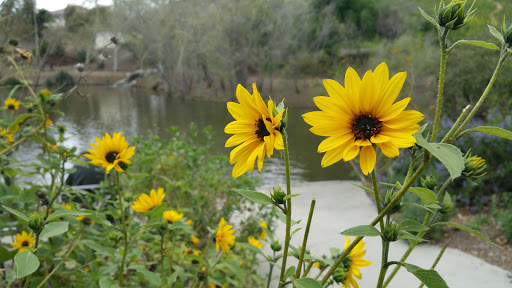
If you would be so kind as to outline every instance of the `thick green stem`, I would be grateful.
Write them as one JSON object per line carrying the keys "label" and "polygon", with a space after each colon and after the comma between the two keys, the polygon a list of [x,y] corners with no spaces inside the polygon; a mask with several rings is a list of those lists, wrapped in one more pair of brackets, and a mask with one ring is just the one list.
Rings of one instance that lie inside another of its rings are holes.
{"label": "thick green stem", "polygon": [[311,222],[316,201],[315,199],[312,199],[307,223],[303,241],[301,252],[295,275],[295,279],[299,279],[300,278],[301,270],[305,252],[306,251],[307,241],[311,224]]}
{"label": "thick green stem", "polygon": [[471,106],[469,105],[467,105],[463,110],[456,121],[450,129],[445,136],[441,141],[441,143],[450,143],[454,141],[454,140],[452,137],[455,132],[460,126],[462,122],[466,117],[470,111]]}
{"label": "thick green stem", "polygon": [[120,268],[120,272],[119,285],[121,287],[123,287],[124,277],[124,266],[125,264],[128,247],[128,233],[126,227],[126,220],[124,216],[124,212],[122,195],[121,194],[119,176],[119,172],[116,171],[116,181],[118,196],[119,201],[120,205],[121,223],[122,230],[124,238],[124,251],[122,261]]}
{"label": "thick green stem", "polygon": [[483,103],[487,97],[493,85],[496,80],[502,66],[504,62],[510,53],[507,49],[511,47],[507,43],[507,46],[502,51],[496,67],[494,72],[486,88],[478,101],[468,116],[454,134],[455,137],[463,131],[463,130],[471,120],[474,116]]}
{"label": "thick green stem", "polygon": [[443,98],[444,82],[445,70],[446,66],[446,62],[448,55],[446,48],[446,40],[448,33],[449,29],[443,27],[439,34],[439,38],[441,51],[441,58],[438,89],[438,94],[436,108],[436,112],[434,120],[434,126],[431,139],[431,142],[435,142],[435,140],[437,133],[440,119],[442,103]]}
{"label": "thick green stem", "polygon": [[[381,204],[381,200],[378,188],[378,185],[376,177],[375,169],[374,169],[371,174],[372,178],[373,187],[374,193],[374,195],[376,199],[376,205],[378,213],[379,214],[381,214],[381,209],[382,211]],[[379,222],[380,224],[380,230],[382,234],[384,230],[384,221],[382,217]]]}
{"label": "thick green stem", "polygon": [[[165,281],[164,264],[164,238],[165,232],[163,231],[161,231],[161,287],[164,288],[165,286]],[[170,266],[170,263],[169,264]]]}
{"label": "thick green stem", "polygon": [[[286,231],[284,247],[283,253],[283,257],[281,270],[279,287],[283,287],[282,283],[286,282],[285,281],[284,277],[286,269],[286,265],[288,254],[289,244],[290,240],[291,220],[291,213],[292,209],[291,204],[291,198],[286,199]],[[291,194],[290,173],[289,156],[288,142],[286,130],[283,130],[284,155],[285,159],[286,178],[287,192],[287,196],[290,196]]]}
{"label": "thick green stem", "polygon": [[381,268],[378,281],[377,284],[377,288],[382,288],[384,279],[388,266],[386,266],[388,260],[389,248],[390,243],[386,241],[384,241],[384,245],[382,253],[382,261]]}

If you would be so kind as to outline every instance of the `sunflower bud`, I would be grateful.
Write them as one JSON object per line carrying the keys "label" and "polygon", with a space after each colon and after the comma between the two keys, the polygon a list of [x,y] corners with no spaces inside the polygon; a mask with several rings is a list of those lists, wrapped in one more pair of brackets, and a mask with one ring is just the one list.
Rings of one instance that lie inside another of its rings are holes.
{"label": "sunflower bud", "polygon": [[438,211],[442,214],[446,214],[450,212],[453,208],[453,204],[450,197],[449,193],[446,193],[444,197],[443,201],[441,204],[441,209]]}
{"label": "sunflower bud", "polygon": [[441,27],[445,27],[452,30],[456,30],[466,25],[471,19],[474,15],[473,3],[470,8],[466,12],[464,9],[466,4],[466,0],[452,0],[449,4],[445,5],[443,2],[440,6],[437,12],[437,17],[438,23]]}
{"label": "sunflower bud", "polygon": [[340,284],[344,284],[347,279],[348,275],[348,269],[344,268],[337,268],[333,274],[333,278],[336,283]]}
{"label": "sunflower bud", "polygon": [[[390,190],[387,190],[384,200],[384,204],[386,208],[395,197],[397,193],[397,191],[393,189],[388,189]],[[399,202],[394,205],[389,212],[390,215],[395,213],[398,212],[401,208],[403,200],[403,197]]]}
{"label": "sunflower bud", "polygon": [[39,234],[45,225],[44,220],[38,213],[34,213],[30,216],[29,220],[28,225],[36,234]]}
{"label": "sunflower bud", "polygon": [[467,178],[477,178],[482,176],[486,174],[486,165],[485,160],[480,157],[471,155],[471,151],[468,151],[465,156],[464,158],[465,164],[465,168],[463,172],[461,173]]}
{"label": "sunflower bud", "polygon": [[44,198],[46,198],[47,193],[41,190],[37,190],[36,192],[36,196],[41,199]]}
{"label": "sunflower bud", "polygon": [[399,230],[398,225],[399,224],[394,221],[392,221],[388,223],[384,229],[384,231],[382,234],[382,236],[385,242],[392,242],[397,240],[398,238]]}
{"label": "sunflower bud", "polygon": [[431,175],[427,175],[425,178],[421,177],[421,185],[425,188],[432,190],[436,188],[437,187],[437,183],[436,179],[432,176]]}
{"label": "sunflower bud", "polygon": [[284,198],[286,195],[285,193],[277,183],[274,187],[273,191],[274,193],[272,194],[271,192],[271,197],[274,202],[278,204],[284,204]]}
{"label": "sunflower bud", "polygon": [[120,241],[122,236],[121,237],[120,233],[115,232],[111,232],[110,234],[109,232],[108,238],[112,241],[116,243]]}
{"label": "sunflower bud", "polygon": [[271,248],[273,251],[278,252],[282,249],[282,245],[276,240],[277,241],[273,241],[271,244]]}

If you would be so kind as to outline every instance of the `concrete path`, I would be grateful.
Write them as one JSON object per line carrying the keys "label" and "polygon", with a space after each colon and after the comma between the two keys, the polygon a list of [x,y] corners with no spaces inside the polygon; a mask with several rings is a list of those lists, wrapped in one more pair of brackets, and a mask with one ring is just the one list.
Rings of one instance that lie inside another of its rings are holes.
{"label": "concrete path", "polygon": [[[316,205],[314,213],[307,247],[314,256],[330,255],[329,247],[344,248],[345,238],[338,233],[351,227],[370,223],[377,214],[374,202],[369,199],[364,191],[347,181],[323,181],[319,182],[303,183],[292,187],[292,194],[301,194],[293,199],[292,212],[292,220],[303,220],[296,227],[305,227],[311,200],[316,198]],[[511,273],[457,249],[447,248],[436,269],[451,288],[482,288],[505,288],[512,287],[511,279],[506,275]],[[364,278],[358,282],[361,288],[376,286],[379,272],[381,251],[381,242],[380,237],[368,237],[363,240],[368,254],[363,258],[372,261],[372,265],[360,269]],[[442,247],[426,244],[417,246],[406,262],[428,269],[432,264]],[[388,287],[393,288],[404,288],[419,287],[420,281],[402,267]],[[398,241],[391,244],[389,260],[398,261],[408,247],[408,241]],[[304,228],[293,236],[291,243],[297,247],[302,244]],[[276,230],[276,234],[282,243],[285,233],[285,225],[279,221],[279,225]],[[277,287],[279,272],[274,272],[273,283],[272,287]],[[266,255],[271,255],[270,248],[266,244],[264,247]],[[270,187],[262,187],[258,190],[267,194]],[[319,270],[314,267],[310,275],[316,276]],[[262,263],[262,270],[267,271],[267,263]],[[289,258],[292,263],[296,264],[295,259]]]}

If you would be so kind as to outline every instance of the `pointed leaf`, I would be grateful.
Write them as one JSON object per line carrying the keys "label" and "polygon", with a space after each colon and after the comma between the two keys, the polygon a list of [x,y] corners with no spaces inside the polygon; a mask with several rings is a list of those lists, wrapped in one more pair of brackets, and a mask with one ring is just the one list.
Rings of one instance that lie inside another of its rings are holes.
{"label": "pointed leaf", "polygon": [[426,241],[426,240],[420,237],[414,235],[410,233],[403,231],[399,232],[401,233],[398,237],[398,239],[405,239],[410,240],[411,243],[416,243]]}
{"label": "pointed leaf", "polygon": [[362,225],[354,227],[353,227],[343,231],[340,234],[348,236],[370,236],[368,237],[376,236],[380,236],[380,232],[374,227],[370,225]]}
{"label": "pointed leaf", "polygon": [[67,210],[60,210],[51,214],[46,220],[46,222],[49,222],[60,217],[71,215],[77,216],[82,215],[87,216],[85,215],[89,215],[92,213],[79,211]]}
{"label": "pointed leaf", "polygon": [[284,275],[284,279],[288,279],[290,277],[295,274],[296,268],[295,266],[290,266],[292,267],[287,268],[287,270],[286,270]]}
{"label": "pointed leaf", "polygon": [[447,169],[452,179],[459,177],[464,169],[464,160],[462,156],[462,152],[458,148],[454,146],[449,144],[439,143],[430,143],[425,140],[421,134],[415,132],[414,136],[416,139],[419,146],[423,147],[427,150],[443,164]]}
{"label": "pointed leaf", "polygon": [[437,23],[434,18],[433,18],[429,15],[420,7],[418,7],[418,8],[425,19],[432,23],[434,25],[439,29],[439,25]]}
{"label": "pointed leaf", "polygon": [[17,266],[17,278],[22,278],[31,274],[35,272],[38,268],[40,264],[40,263],[37,257],[30,251],[25,251],[17,254],[14,258],[14,260]]}
{"label": "pointed leaf", "polygon": [[426,270],[414,265],[410,264],[404,263],[404,265],[408,272],[412,273],[414,275],[423,283],[429,288],[449,288],[447,284],[437,271],[430,269],[431,270]]}
{"label": "pointed leaf", "polygon": [[283,200],[285,200],[301,195],[299,194],[292,194],[290,195],[285,196],[284,195]]}
{"label": "pointed leaf", "polygon": [[50,223],[47,223],[44,227],[40,234],[40,239],[52,237],[59,235],[67,231],[69,223],[67,222],[54,222]]}
{"label": "pointed leaf", "polygon": [[401,230],[408,231],[412,231],[416,232],[425,231],[429,229],[430,228],[418,222],[411,219],[406,219],[398,225],[398,228]]}
{"label": "pointed leaf", "polygon": [[465,44],[490,49],[496,50],[500,51],[500,48],[496,45],[493,43],[489,43],[484,41],[472,40],[458,40],[454,45],[454,46],[457,44]]}
{"label": "pointed leaf", "polygon": [[476,236],[488,242],[501,249],[503,248],[501,247],[490,240],[481,234],[477,231],[465,226],[458,224],[450,222],[440,222],[433,224],[432,226],[442,225],[446,225],[454,227],[460,229]]}
{"label": "pointed leaf", "polygon": [[264,253],[258,248],[250,244],[246,243],[237,243],[237,245],[240,245],[254,252],[255,253],[259,254],[265,257],[266,257]]}
{"label": "pointed leaf", "polygon": [[470,129],[463,132],[464,134],[468,133],[477,132],[485,133],[487,134],[496,136],[510,140],[512,140],[512,132],[498,127],[486,126],[482,126]]}
{"label": "pointed leaf", "polygon": [[492,25],[488,25],[489,30],[493,37],[495,37],[498,41],[499,39],[500,43],[504,43],[503,35],[499,33],[497,29],[493,26]]}
{"label": "pointed leaf", "polygon": [[317,280],[310,278],[303,278],[301,279],[297,279],[293,281],[293,284],[298,288],[322,288],[323,286]]}
{"label": "pointed leaf", "polygon": [[375,194],[373,190],[367,187],[360,185],[352,183],[351,184],[360,188],[371,194],[375,196]]}
{"label": "pointed leaf", "polygon": [[267,195],[263,193],[256,191],[244,189],[233,189],[231,190],[239,194],[245,198],[253,202],[265,205],[272,204],[273,204],[273,202],[271,198]]}
{"label": "pointed leaf", "polygon": [[433,203],[437,203],[437,198],[436,194],[432,191],[426,188],[418,187],[410,187],[408,191],[409,191],[415,194],[419,197],[424,205],[432,204]]}

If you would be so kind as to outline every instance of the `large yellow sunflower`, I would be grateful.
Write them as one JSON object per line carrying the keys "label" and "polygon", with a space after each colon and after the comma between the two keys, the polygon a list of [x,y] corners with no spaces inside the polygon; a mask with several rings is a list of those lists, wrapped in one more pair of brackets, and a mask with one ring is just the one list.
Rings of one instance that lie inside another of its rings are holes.
{"label": "large yellow sunflower", "polygon": [[130,158],[134,155],[135,147],[128,147],[128,142],[126,142],[125,138],[120,132],[114,132],[113,137],[110,137],[109,133],[106,133],[104,137],[100,140],[97,136],[96,141],[97,145],[91,142],[90,144],[95,150],[88,149],[87,151],[92,154],[85,154],[84,156],[90,159],[90,163],[94,164],[94,165],[106,168],[107,175],[113,167],[117,172],[124,172],[120,165],[122,163],[127,164],[131,164]]}
{"label": "large yellow sunflower", "polygon": [[2,109],[10,110],[12,114],[16,110],[18,110],[20,103],[19,101],[13,98],[6,98],[4,102],[4,107],[3,105]]}
{"label": "large yellow sunflower", "polygon": [[235,242],[235,237],[234,233],[235,231],[231,228],[234,226],[230,225],[226,225],[226,222],[224,218],[221,218],[215,238],[216,244],[216,249],[218,252],[220,246],[225,253],[229,254],[231,246],[233,246]]}
{"label": "large yellow sunflower", "polygon": [[29,249],[32,250],[35,243],[35,238],[33,235],[33,231],[28,234],[24,231],[23,230],[21,234],[17,233],[15,237],[15,242],[11,243],[11,246],[16,249],[18,249],[18,252],[28,251]]}
{"label": "large yellow sunflower", "polygon": [[173,223],[183,218],[185,214],[181,214],[174,210],[166,210],[164,211],[163,212],[163,218],[169,222],[169,223]]}
{"label": "large yellow sunflower", "polygon": [[134,211],[141,212],[146,212],[150,210],[155,207],[159,206],[162,203],[165,196],[164,189],[160,187],[159,187],[156,192],[153,188],[152,190],[151,188],[150,195],[143,193],[136,199],[131,207]]}
{"label": "large yellow sunflower", "polygon": [[231,173],[233,177],[237,177],[248,171],[253,171],[254,167],[254,163],[258,158],[257,165],[261,172],[265,153],[269,159],[273,153],[274,148],[279,150],[284,149],[282,134],[278,130],[281,124],[282,117],[284,110],[274,116],[273,113],[275,106],[273,101],[269,99],[267,107],[262,99],[257,89],[256,84],[253,84],[253,94],[251,95],[240,83],[237,87],[236,94],[239,103],[231,102],[227,103],[228,112],[236,119],[225,127],[225,133],[234,135],[229,138],[225,144],[225,147],[239,146],[233,149],[230,154],[230,164],[236,163]]}
{"label": "large yellow sunflower", "polygon": [[[349,288],[353,287],[356,288],[360,288],[354,277],[358,279],[362,279],[362,275],[358,267],[365,267],[371,265],[372,262],[367,260],[361,259],[366,255],[366,250],[363,250],[365,245],[364,241],[360,241],[349,254],[344,260],[342,269],[344,270],[346,278],[341,285],[345,288]],[[350,244],[350,237],[346,237],[345,248],[346,250]]]}
{"label": "large yellow sunflower", "polygon": [[326,152],[321,162],[322,168],[331,165],[341,160],[348,161],[356,157],[361,150],[360,165],[363,173],[367,175],[373,171],[376,160],[375,145],[379,147],[384,155],[391,158],[399,155],[399,148],[405,148],[413,146],[416,142],[413,134],[421,128],[418,124],[424,117],[420,112],[412,110],[404,111],[411,98],[406,98],[393,104],[397,97],[402,87],[406,77],[406,72],[399,72],[390,79],[387,65],[383,62],[373,71],[367,71],[361,81],[355,70],[349,67],[345,75],[345,88],[337,82],[329,79],[324,80],[324,85],[330,97],[322,96],[314,98],[315,103],[322,111],[309,112],[303,115],[304,120],[313,127],[309,130],[314,134],[329,137],[321,142],[318,148],[319,153]]}

